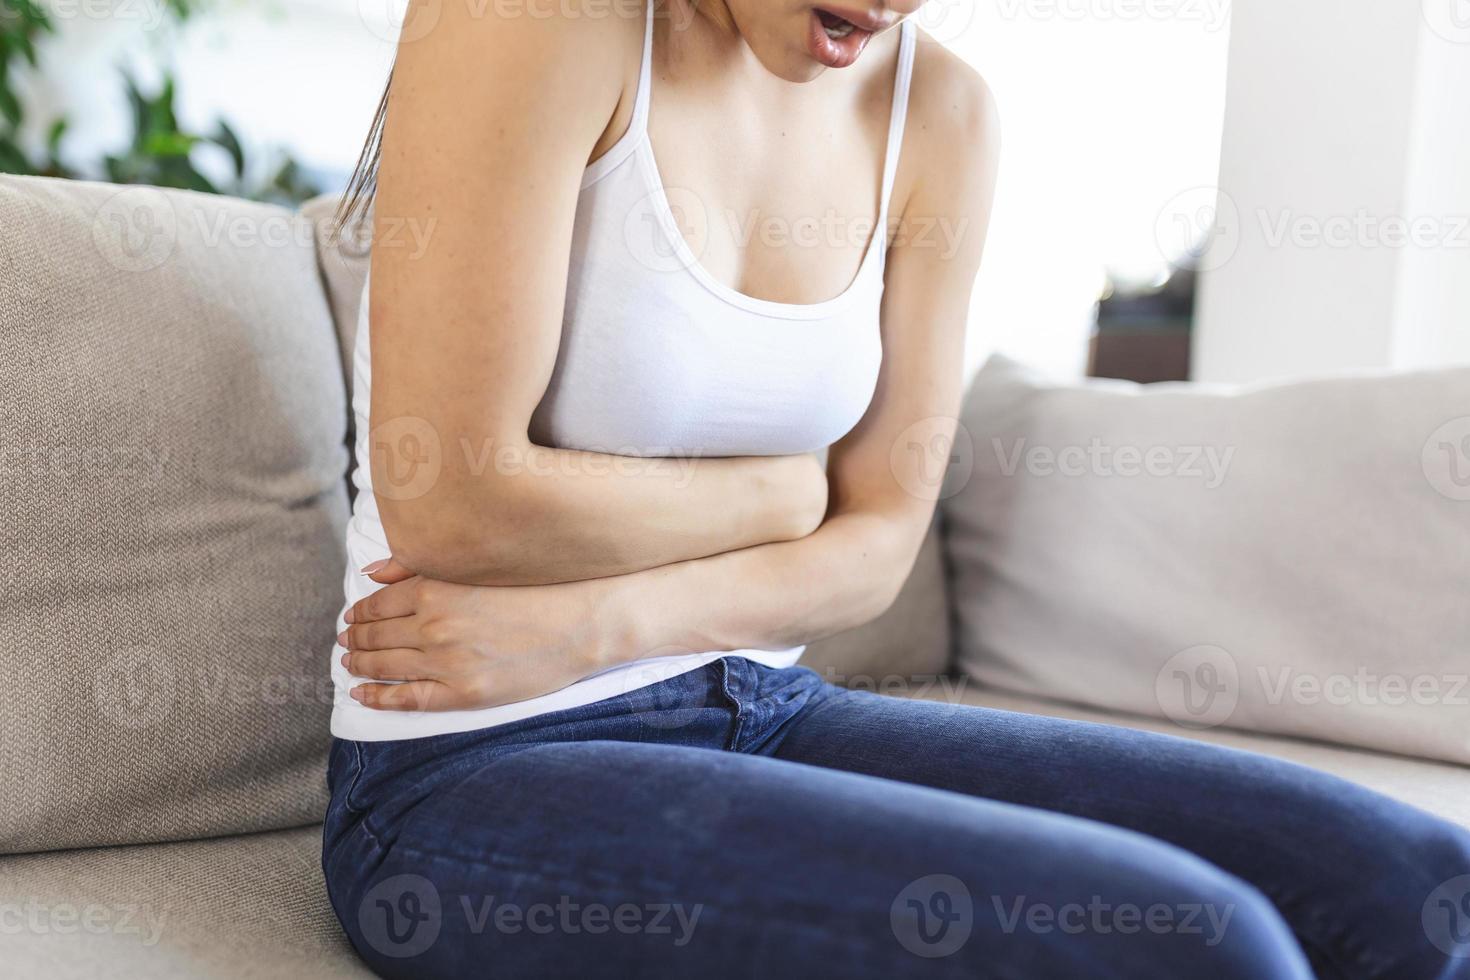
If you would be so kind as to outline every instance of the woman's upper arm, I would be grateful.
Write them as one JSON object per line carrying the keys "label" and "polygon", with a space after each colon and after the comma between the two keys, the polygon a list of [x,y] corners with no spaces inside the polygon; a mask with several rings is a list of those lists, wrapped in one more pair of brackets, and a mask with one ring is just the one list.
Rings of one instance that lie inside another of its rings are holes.
{"label": "woman's upper arm", "polygon": [[373,244],[370,294],[373,428],[399,418],[422,419],[438,435],[443,468],[430,500],[380,500],[385,524],[411,525],[432,519],[426,512],[472,487],[474,462],[486,459],[493,448],[525,439],[531,414],[545,391],[559,344],[573,223],[583,170],[619,105],[630,45],[641,41],[642,28],[611,31],[608,18],[488,16],[473,4],[435,4],[438,21],[427,35],[400,44],[384,130],[375,213],[380,232],[391,221],[416,221],[426,245],[420,250],[407,248],[403,237],[384,233]]}
{"label": "woman's upper arm", "polygon": [[932,44],[921,46],[898,187],[906,193],[901,220],[888,256],[882,317],[883,361],[875,395],[864,418],[831,452],[828,469],[834,513],[859,509],[895,517],[916,549],[933,509],[950,452],[961,396],[964,341],[973,284],[979,267],[990,217],[999,156],[999,123],[994,102],[984,81],[958,59]]}

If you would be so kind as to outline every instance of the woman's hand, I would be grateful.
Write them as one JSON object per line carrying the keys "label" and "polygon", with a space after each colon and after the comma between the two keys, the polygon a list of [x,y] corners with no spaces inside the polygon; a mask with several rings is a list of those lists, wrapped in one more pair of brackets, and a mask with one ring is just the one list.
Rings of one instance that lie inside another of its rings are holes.
{"label": "woman's hand", "polygon": [[[347,628],[337,639],[348,651],[341,660],[352,676],[373,681],[353,688],[350,695],[364,705],[378,709],[412,711],[468,710],[490,707],[551,693],[603,668],[618,648],[631,644],[612,602],[612,580],[596,580],[544,586],[494,587],[458,585],[420,577],[391,560],[369,567],[369,577],[386,586],[353,605],[346,614]],[[633,659],[626,651],[617,659]]]}

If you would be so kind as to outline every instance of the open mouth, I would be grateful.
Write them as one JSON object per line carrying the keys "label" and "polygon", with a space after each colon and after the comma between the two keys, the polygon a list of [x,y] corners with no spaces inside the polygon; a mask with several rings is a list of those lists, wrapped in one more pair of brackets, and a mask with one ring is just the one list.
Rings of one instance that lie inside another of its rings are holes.
{"label": "open mouth", "polygon": [[816,10],[817,15],[822,24],[824,30],[828,37],[834,40],[844,39],[857,29],[855,25],[835,14],[822,10]]}
{"label": "open mouth", "polygon": [[814,8],[808,39],[809,50],[814,59],[827,67],[836,68],[848,67],[856,61],[875,32],[826,9]]}

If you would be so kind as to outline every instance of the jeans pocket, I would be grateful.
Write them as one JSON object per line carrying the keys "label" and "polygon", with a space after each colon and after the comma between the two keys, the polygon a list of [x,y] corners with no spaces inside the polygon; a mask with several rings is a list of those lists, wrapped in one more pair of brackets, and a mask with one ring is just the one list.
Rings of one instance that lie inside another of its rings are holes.
{"label": "jeans pocket", "polygon": [[775,703],[785,705],[799,700],[804,701],[826,686],[826,682],[822,676],[809,668],[794,665],[779,672],[781,683],[769,692],[769,696]]}

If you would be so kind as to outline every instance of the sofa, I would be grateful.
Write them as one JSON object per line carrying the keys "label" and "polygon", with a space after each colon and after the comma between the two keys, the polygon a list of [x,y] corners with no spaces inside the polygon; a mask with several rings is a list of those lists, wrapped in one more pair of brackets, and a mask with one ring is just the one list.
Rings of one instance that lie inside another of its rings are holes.
{"label": "sofa", "polygon": [[[296,211],[186,192],[7,176],[0,179],[0,459],[5,475],[0,656],[6,693],[0,788],[0,974],[41,977],[347,977],[368,975],[343,938],[325,894],[318,854],[331,695],[326,673],[343,574],[342,527],[349,511],[347,351],[367,260],[359,236],[328,237],[335,201],[323,197]],[[1226,716],[1188,718],[1155,693],[1170,676],[1217,677],[1221,652],[1242,678],[1269,652],[1231,623],[1271,621],[1273,637],[1333,636],[1311,655],[1355,667],[1356,646],[1402,655],[1401,639],[1465,656],[1463,555],[1470,504],[1417,469],[1402,481],[1349,445],[1353,473],[1314,472],[1323,494],[1346,493],[1342,480],[1381,484],[1381,504],[1365,515],[1342,503],[1345,522],[1401,511],[1412,526],[1359,543],[1327,536],[1310,555],[1334,571],[1296,576],[1242,570],[1242,558],[1276,553],[1321,509],[1299,481],[1276,485],[1291,457],[1272,449],[1237,465],[1234,497],[1093,471],[1062,479],[1056,458],[994,452],[1006,439],[1081,424],[1061,438],[1086,446],[1101,415],[1126,435],[1195,414],[1239,442],[1242,413],[1262,416],[1258,446],[1299,417],[1310,426],[1383,417],[1416,433],[1457,398],[1470,407],[1468,376],[1345,379],[1329,392],[1289,389],[1290,415],[1279,391],[1158,393],[1043,381],[1002,359],[981,373],[967,401],[959,449],[943,448],[936,478],[911,489],[941,506],[899,601],[873,624],[811,645],[804,662],[837,683],[917,697],[1149,729],[1280,757],[1337,774],[1470,826],[1470,745],[1445,727],[1466,719],[1457,695],[1395,714],[1376,704],[1267,703],[1238,683]],[[1281,526],[1236,520],[1233,509],[1290,497],[1305,492],[1299,515]],[[1449,416],[1440,443],[1412,438],[1412,465],[1429,464],[1461,435]],[[1421,419],[1374,408],[1403,402],[1394,384],[1428,393]],[[1423,553],[1434,574],[1388,563]],[[1168,557],[1172,540],[1199,558],[1183,566]],[[1156,635],[1160,624],[1185,622],[1177,636]],[[1345,405],[1325,420],[1310,405]],[[1363,613],[1383,604],[1394,622]],[[1413,582],[1400,596],[1385,579]],[[1212,531],[1191,530],[1207,512]]]}

